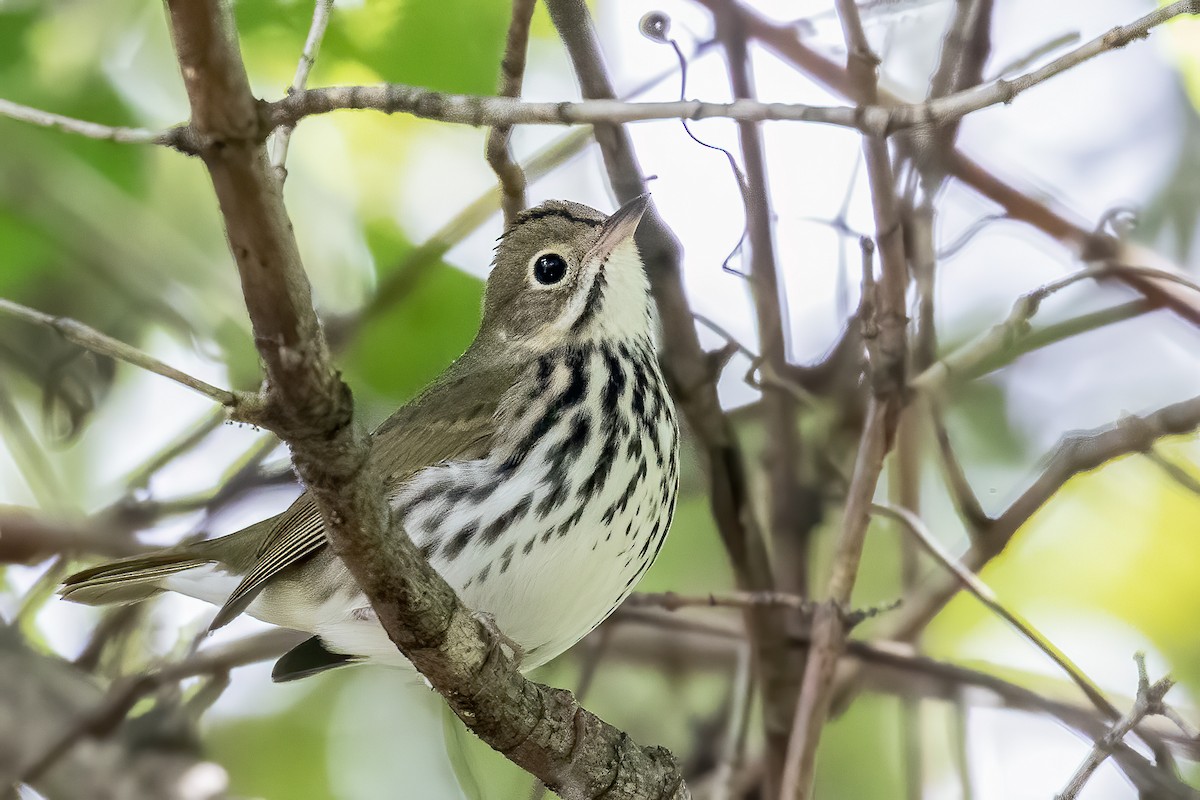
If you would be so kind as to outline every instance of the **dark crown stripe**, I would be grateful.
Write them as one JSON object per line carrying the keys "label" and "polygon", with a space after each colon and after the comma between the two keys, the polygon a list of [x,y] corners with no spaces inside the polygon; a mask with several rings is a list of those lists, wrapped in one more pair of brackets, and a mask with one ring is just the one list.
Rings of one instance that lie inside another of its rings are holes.
{"label": "dark crown stripe", "polygon": [[509,230],[518,225],[529,222],[550,217],[557,217],[566,219],[570,221],[594,227],[600,226],[604,220],[579,216],[564,208],[558,207],[528,209],[518,214],[513,226],[510,226]]}

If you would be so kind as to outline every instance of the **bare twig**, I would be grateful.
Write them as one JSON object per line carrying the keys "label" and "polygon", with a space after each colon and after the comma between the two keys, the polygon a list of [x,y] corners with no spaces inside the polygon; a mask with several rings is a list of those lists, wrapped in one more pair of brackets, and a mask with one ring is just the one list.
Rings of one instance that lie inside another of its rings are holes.
{"label": "bare twig", "polygon": [[181,146],[184,137],[178,129],[172,129],[165,131],[153,131],[148,129],[110,126],[72,118],[15,103],[4,99],[0,99],[0,116],[44,127],[54,128],[66,132],[90,138],[121,143],[165,145],[187,150]]}
{"label": "bare twig", "polygon": [[956,510],[967,525],[972,535],[976,535],[991,522],[967,478],[964,469],[953,448],[946,425],[941,403],[933,396],[928,399],[930,417],[945,482]]}
{"label": "bare twig", "polygon": [[[517,213],[525,207],[526,176],[514,159],[511,149],[511,125],[493,126],[487,138],[485,149],[486,160],[496,174],[500,185],[502,197],[501,204],[506,224],[511,224]],[[536,0],[512,0],[512,14],[506,40],[505,50],[501,65],[501,77],[498,93],[500,97],[520,98],[524,76],[530,25]]]}
{"label": "bare twig", "polygon": [[1163,454],[1160,450],[1152,447],[1144,453],[1146,457],[1179,485],[1194,494],[1200,495],[1200,481],[1188,470]]}
{"label": "bare twig", "polygon": [[[316,0],[312,20],[292,83],[288,90],[289,94],[304,90],[307,84],[308,77],[313,67],[330,18],[334,0]],[[286,179],[287,171],[285,167],[290,139],[295,125],[283,125],[275,131],[273,141],[272,164],[281,183]]]}
{"label": "bare twig", "polygon": [[914,536],[921,546],[960,581],[965,588],[988,609],[1007,622],[1065,672],[1102,714],[1114,718],[1120,714],[1103,694],[1099,688],[1076,664],[1019,614],[1001,603],[993,591],[973,572],[966,568],[943,548],[917,515],[907,509],[886,504],[872,504],[871,511],[897,521]]}
{"label": "bare twig", "polygon": [[1144,654],[1139,652],[1134,656],[1138,670],[1138,689],[1134,706],[1112,726],[1095,744],[1088,756],[1073,775],[1064,790],[1056,796],[1056,800],[1074,800],[1092,775],[1112,753],[1114,748],[1145,716],[1164,713],[1163,698],[1175,683],[1169,676],[1151,684],[1148,677]]}
{"label": "bare twig", "polygon": [[126,537],[113,535],[108,528],[56,519],[38,514],[23,508],[0,506],[0,564],[37,564],[52,555],[88,553],[116,557],[132,555],[145,549]]}
{"label": "bare twig", "polygon": [[623,604],[631,607],[658,607],[671,611],[687,607],[718,607],[741,608],[760,606],[778,606],[809,613],[813,610],[814,603],[806,598],[798,595],[773,591],[739,591],[698,595],[683,595],[668,591],[660,593],[633,593]]}
{"label": "bare twig", "polygon": [[237,395],[209,384],[174,368],[134,347],[106,335],[73,319],[49,315],[0,297],[0,312],[31,323],[41,325],[56,331],[67,340],[95,353],[117,359],[170,379],[233,410],[240,400]]}
{"label": "bare twig", "polygon": [[301,640],[304,636],[294,631],[277,629],[202,652],[178,662],[115,682],[99,704],[84,714],[65,729],[60,736],[18,771],[18,783],[33,783],[86,736],[101,737],[118,727],[139,700],[158,689],[189,677],[227,673],[231,669],[280,655]]}
{"label": "bare twig", "polygon": [[[1035,348],[1023,340],[1031,334],[1029,323],[1048,297],[1080,281],[1117,273],[1135,274],[1181,285],[1192,291],[1200,292],[1199,288],[1184,276],[1156,269],[1132,267],[1114,264],[1106,264],[1071,273],[1023,295],[1015,302],[1007,318],[942,358],[910,381],[909,388],[926,393],[940,392],[950,381],[974,379]],[[1053,331],[1053,335],[1063,337],[1105,325],[1145,311],[1145,306],[1120,306],[1114,311],[1098,312],[1061,325]],[[1057,340],[1043,331],[1034,344],[1039,347]]]}
{"label": "bare twig", "polygon": [[298,92],[269,105],[265,115],[271,127],[295,123],[305,117],[341,109],[371,109],[469,125],[620,123],[658,119],[695,119],[722,117],[747,121],[812,121],[855,128],[874,136],[884,136],[913,125],[946,123],[992,105],[1010,102],[1020,93],[1101,54],[1147,36],[1151,29],[1177,16],[1196,12],[1196,0],[1180,0],[1154,11],[1125,26],[1120,26],[1030,73],[920,103],[887,107],[867,99],[860,108],[823,107],[792,103],[760,103],[743,99],[728,104],[693,101],[658,103],[626,103],[614,100],[587,100],[577,103],[525,103],[507,98],[446,94],[404,85],[328,87]]}

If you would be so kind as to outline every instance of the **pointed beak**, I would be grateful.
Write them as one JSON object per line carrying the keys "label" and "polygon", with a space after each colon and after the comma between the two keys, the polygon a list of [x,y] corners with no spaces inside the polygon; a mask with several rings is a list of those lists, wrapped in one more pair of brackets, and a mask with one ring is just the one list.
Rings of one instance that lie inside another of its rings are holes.
{"label": "pointed beak", "polygon": [[598,240],[588,254],[585,264],[597,260],[603,263],[617,246],[634,235],[642,218],[650,204],[650,195],[647,193],[633,199],[622,206],[602,223]]}

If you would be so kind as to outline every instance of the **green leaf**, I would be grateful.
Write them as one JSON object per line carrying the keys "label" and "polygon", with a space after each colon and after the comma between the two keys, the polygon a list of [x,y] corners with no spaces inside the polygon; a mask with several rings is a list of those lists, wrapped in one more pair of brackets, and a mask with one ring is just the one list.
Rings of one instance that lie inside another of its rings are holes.
{"label": "green leaf", "polygon": [[430,266],[411,295],[395,310],[366,323],[359,333],[344,362],[348,378],[356,389],[364,388],[378,396],[396,402],[411,397],[430,382],[464,351],[473,338],[479,324],[483,284],[476,278],[444,264]]}

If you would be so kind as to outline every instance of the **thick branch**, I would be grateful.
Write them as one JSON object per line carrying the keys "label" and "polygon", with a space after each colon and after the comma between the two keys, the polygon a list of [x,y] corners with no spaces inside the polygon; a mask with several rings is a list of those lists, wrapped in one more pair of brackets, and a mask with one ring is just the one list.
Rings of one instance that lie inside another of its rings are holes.
{"label": "thick branch", "polygon": [[352,398],[333,367],[311,300],[309,285],[265,149],[255,134],[258,108],[247,83],[228,5],[220,0],[169,0],[170,22],[193,114],[193,123],[205,143],[202,154],[216,190],[267,376],[261,424],[276,431],[291,446],[294,464],[322,511],[329,541],[366,593],[390,637],[472,730],[511,760],[539,777],[564,797],[686,798],[687,792],[674,759],[662,748],[643,748],[578,705],[570,694],[526,681],[487,630],[421,556],[407,536],[393,530],[379,475],[366,468],[369,440],[352,423]]}

